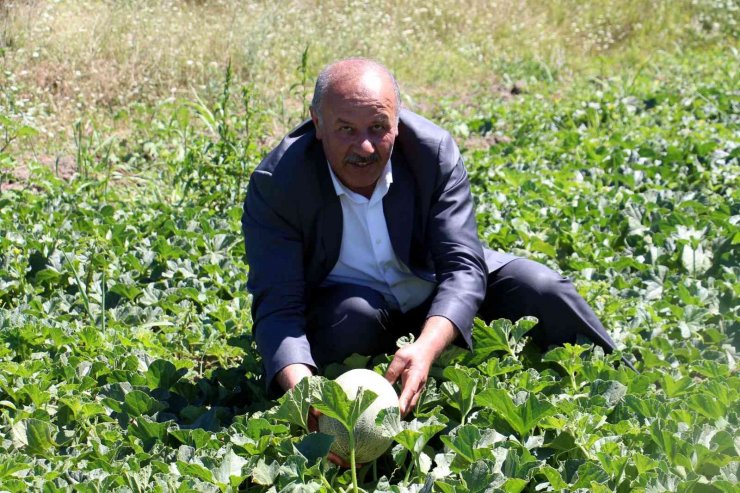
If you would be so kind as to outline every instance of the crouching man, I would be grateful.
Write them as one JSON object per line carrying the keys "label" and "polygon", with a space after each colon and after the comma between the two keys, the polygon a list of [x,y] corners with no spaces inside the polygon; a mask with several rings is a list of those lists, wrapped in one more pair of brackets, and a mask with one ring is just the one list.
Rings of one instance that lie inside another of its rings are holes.
{"label": "crouching man", "polygon": [[[580,333],[611,352],[616,345],[570,281],[537,262],[483,248],[478,238],[470,187],[461,155],[451,135],[423,117],[401,108],[398,85],[388,69],[374,61],[349,58],[329,65],[318,77],[311,108],[311,119],[293,130],[261,163],[250,177],[242,221],[249,269],[248,288],[253,295],[253,332],[263,361],[266,382],[272,393],[288,390],[304,377],[314,374],[331,362],[340,362],[352,353],[371,355],[396,351],[385,376],[393,383],[402,379],[401,414],[407,414],[416,405],[434,359],[457,338],[470,347],[474,316],[489,320],[535,315],[540,321],[530,335],[543,346],[573,342]],[[415,333],[415,342],[395,351],[397,337]]]}

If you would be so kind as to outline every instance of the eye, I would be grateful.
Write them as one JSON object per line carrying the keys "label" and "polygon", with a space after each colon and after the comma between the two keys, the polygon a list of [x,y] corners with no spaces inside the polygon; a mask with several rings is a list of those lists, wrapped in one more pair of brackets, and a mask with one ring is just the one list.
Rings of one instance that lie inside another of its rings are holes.
{"label": "eye", "polygon": [[350,134],[353,132],[353,128],[350,126],[348,125],[344,125],[339,127],[339,132],[346,134]]}

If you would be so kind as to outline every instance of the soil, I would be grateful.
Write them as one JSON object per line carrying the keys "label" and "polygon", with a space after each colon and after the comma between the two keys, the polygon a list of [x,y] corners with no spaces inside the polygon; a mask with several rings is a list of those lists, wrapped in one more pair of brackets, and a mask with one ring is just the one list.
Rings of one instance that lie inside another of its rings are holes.
{"label": "soil", "polygon": [[[21,163],[11,169],[0,169],[0,192],[11,190],[17,190],[29,188],[29,181],[32,171],[27,163]],[[46,167],[50,169],[55,173],[57,177],[65,181],[70,181],[77,172],[77,165],[73,156],[51,156],[45,155],[38,158],[38,164]]]}

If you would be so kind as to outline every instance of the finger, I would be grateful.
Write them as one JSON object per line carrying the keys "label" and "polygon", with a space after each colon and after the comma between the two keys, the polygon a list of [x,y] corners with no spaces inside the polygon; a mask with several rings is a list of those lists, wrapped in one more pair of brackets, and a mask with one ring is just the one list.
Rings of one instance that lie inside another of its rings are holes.
{"label": "finger", "polygon": [[412,406],[411,401],[418,392],[421,385],[421,379],[417,372],[410,372],[404,382],[399,404],[401,413],[404,417],[409,412]]}
{"label": "finger", "polygon": [[419,388],[417,392],[415,392],[408,407],[407,412],[411,412],[417,405],[421,395],[423,391],[423,388]]}
{"label": "finger", "polygon": [[327,456],[328,460],[340,467],[347,468],[349,467],[349,464],[343,458],[332,452],[329,452]]}
{"label": "finger", "polygon": [[407,364],[406,359],[396,354],[390,364],[386,372],[385,377],[391,384],[395,383],[401,375]]}
{"label": "finger", "polygon": [[[346,460],[340,456],[330,451],[327,458],[333,463],[343,468],[350,468],[351,464]],[[356,464],[356,469],[361,467],[363,464]]]}
{"label": "finger", "polygon": [[307,423],[309,431],[313,432],[318,431],[318,422],[321,415],[319,411],[312,407],[310,407],[307,417]]}
{"label": "finger", "polygon": [[313,432],[318,431],[318,420],[314,415],[310,414],[307,417],[307,424],[309,431]]}

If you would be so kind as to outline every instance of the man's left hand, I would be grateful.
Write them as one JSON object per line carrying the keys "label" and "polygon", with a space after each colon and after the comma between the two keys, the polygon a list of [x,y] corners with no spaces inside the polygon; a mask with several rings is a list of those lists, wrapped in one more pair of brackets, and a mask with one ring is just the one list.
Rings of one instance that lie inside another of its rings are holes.
{"label": "man's left hand", "polygon": [[426,383],[431,365],[441,353],[454,339],[457,335],[457,330],[449,320],[443,317],[433,316],[428,319],[419,337],[416,341],[401,348],[396,352],[386,372],[385,378],[393,385],[400,377],[402,384],[402,390],[399,400],[400,411],[402,416],[406,416],[416,405]]}

